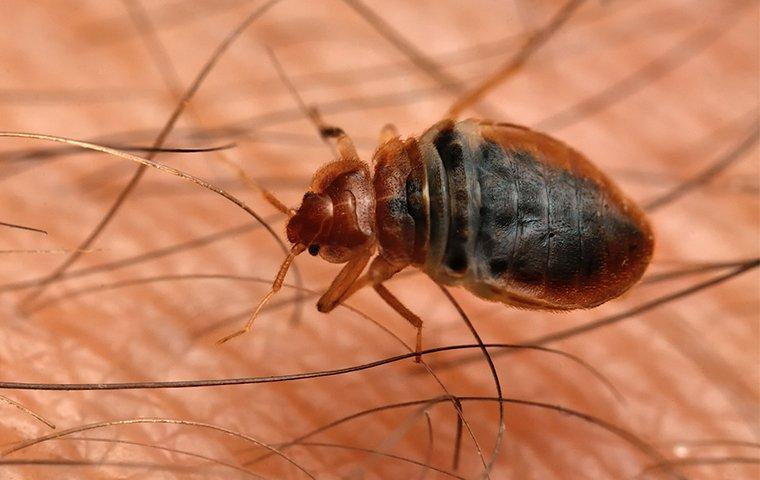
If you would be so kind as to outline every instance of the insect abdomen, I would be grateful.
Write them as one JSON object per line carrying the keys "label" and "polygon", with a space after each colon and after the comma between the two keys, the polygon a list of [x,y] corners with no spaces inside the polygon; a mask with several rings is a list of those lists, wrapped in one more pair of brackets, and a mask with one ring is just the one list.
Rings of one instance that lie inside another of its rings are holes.
{"label": "insect abdomen", "polygon": [[419,139],[421,157],[427,166],[429,207],[429,248],[421,267],[436,280],[448,284],[461,284],[481,297],[527,308],[570,309],[595,306],[620,294],[638,280],[646,267],[652,252],[652,235],[642,212],[581,155],[554,139],[521,127],[464,121],[458,123],[440,122]]}

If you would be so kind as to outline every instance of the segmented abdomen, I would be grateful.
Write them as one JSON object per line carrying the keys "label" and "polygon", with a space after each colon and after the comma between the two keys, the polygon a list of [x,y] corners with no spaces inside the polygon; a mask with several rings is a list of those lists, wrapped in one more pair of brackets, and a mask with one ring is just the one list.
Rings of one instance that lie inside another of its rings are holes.
{"label": "segmented abdomen", "polygon": [[443,121],[429,129],[419,140],[420,157],[426,168],[429,204],[428,243],[425,259],[420,265],[435,280],[448,284],[460,284],[482,297],[528,308],[571,309],[595,306],[622,293],[640,278],[651,257],[653,242],[649,226],[641,210],[620,192],[617,187],[580,154],[557,140],[522,127],[469,120],[457,123]]}

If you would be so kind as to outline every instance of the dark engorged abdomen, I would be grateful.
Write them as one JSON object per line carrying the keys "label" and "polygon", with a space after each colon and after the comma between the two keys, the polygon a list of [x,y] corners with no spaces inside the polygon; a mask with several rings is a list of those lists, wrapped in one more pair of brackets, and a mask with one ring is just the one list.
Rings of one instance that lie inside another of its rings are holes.
{"label": "dark engorged abdomen", "polygon": [[[622,196],[603,175],[575,152],[553,139],[520,127],[487,126],[491,129],[509,128],[508,135],[482,135],[471,123],[467,129],[460,123],[429,136],[436,151],[428,148],[427,162],[440,162],[447,180],[448,193],[429,191],[431,199],[447,194],[448,208],[447,219],[440,218],[441,212],[431,211],[431,218],[449,222],[444,240],[431,231],[431,250],[442,247],[439,265],[429,262],[424,267],[432,277],[445,283],[461,284],[480,296],[528,308],[570,309],[594,306],[622,293],[641,276],[651,254],[652,240],[648,225],[636,206]],[[545,158],[553,154],[558,158]]]}
{"label": "dark engorged abdomen", "polygon": [[599,190],[590,182],[576,179],[568,172],[549,167],[535,159],[530,153],[522,151],[506,151],[497,144],[486,141],[481,145],[478,172],[482,198],[489,199],[481,205],[480,214],[481,221],[475,252],[481,276],[497,278],[508,277],[510,281],[535,289],[572,289],[592,283],[600,273],[606,257],[605,230],[601,224],[603,217],[597,213],[597,206],[602,204]]}

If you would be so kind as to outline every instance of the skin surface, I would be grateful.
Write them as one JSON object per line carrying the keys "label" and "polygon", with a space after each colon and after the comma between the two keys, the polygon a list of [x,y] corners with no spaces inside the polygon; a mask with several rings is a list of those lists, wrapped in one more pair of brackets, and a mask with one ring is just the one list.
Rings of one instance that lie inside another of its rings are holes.
{"label": "skin surface", "polygon": [[[126,160],[91,153],[23,158],[61,145],[26,139],[1,139],[0,221],[43,229],[49,234],[0,227],[0,381],[54,383],[160,381],[279,375],[342,368],[409,352],[382,328],[342,307],[325,316],[315,311],[316,294],[307,294],[298,310],[295,291],[285,286],[258,318],[251,333],[219,346],[215,340],[239,328],[271,284],[285,253],[246,213],[213,193],[162,172],[149,171],[100,238],[68,271],[80,276],[49,286],[25,312],[18,304],[30,291],[8,285],[48,275],[91,232],[136,169]],[[710,0],[588,2],[521,72],[466,115],[483,111],[551,133],[579,150],[613,178],[629,196],[645,205],[734,150],[752,130],[758,102],[757,3]],[[566,406],[601,418],[653,445],[667,459],[727,460],[650,473],[644,478],[755,478],[760,434],[758,406],[760,277],[754,268],[731,280],[609,326],[546,345],[578,355],[609,379],[624,398],[620,401],[588,371],[560,356],[527,351],[493,358],[506,397]],[[382,126],[392,121],[403,135],[418,135],[440,118],[456,97],[410,61],[344,2],[285,0],[253,24],[220,60],[165,145],[191,147],[238,143],[223,153],[290,206],[297,206],[313,172],[333,156],[280,81],[262,44],[272,48],[307,104],[318,104],[326,121],[346,129],[365,161],[370,159]],[[213,2],[11,1],[0,20],[0,130],[45,133],[124,145],[151,145],[178,97],[225,35],[258,5],[240,1]],[[445,392],[422,366],[410,359],[346,375],[279,383],[182,389],[65,392],[1,390],[1,394],[47,417],[60,430],[93,423],[140,418],[178,419],[216,425],[277,445],[344,416],[387,404],[438,397]],[[247,478],[246,473],[199,458],[139,445],[101,441],[115,439],[192,452],[236,466],[267,452],[240,438],[190,425],[136,424],[101,428],[44,443],[0,459],[0,477],[18,478]],[[466,86],[478,81],[506,60],[526,33],[547,22],[559,1],[477,2],[368,0],[369,7]],[[753,144],[725,171],[650,214],[657,241],[650,275],[707,263],[758,257],[758,150]],[[308,439],[322,444],[289,448],[284,451],[317,478],[421,478],[425,468],[401,460],[323,444],[373,449],[450,471],[458,422],[450,401],[423,412],[419,406],[364,416]],[[573,417],[534,407],[505,405],[506,432],[491,478],[631,478],[658,462],[615,435]],[[732,270],[727,269],[636,287],[622,297],[593,310],[559,314],[523,311],[478,299],[461,289],[452,290],[486,343],[520,343],[623,311]],[[389,283],[388,288],[425,321],[424,347],[474,343],[472,335],[434,282],[412,270]],[[282,238],[286,219],[213,154],[160,153],[154,158],[227,189],[269,220]],[[482,356],[474,350],[424,356],[450,393],[462,396],[495,396],[494,381]],[[461,402],[465,419],[488,461],[498,430],[498,411],[494,403]],[[52,431],[15,407],[0,402],[1,449]],[[361,291],[348,302],[411,345],[415,331],[371,291]],[[305,286],[322,294],[340,267],[303,254],[295,260]],[[458,476],[476,479],[484,468],[467,428],[463,431]],[[267,478],[309,478],[280,457],[244,467]],[[255,276],[265,282],[202,277],[197,274]],[[85,274],[82,269],[126,260],[110,270]],[[91,286],[101,288],[57,303],[52,300]],[[114,283],[157,277],[160,281],[106,288]],[[477,360],[448,369],[442,364],[475,355]],[[134,19],[151,20],[157,37]],[[451,478],[429,470],[425,478]],[[54,462],[19,466],[21,460]]]}

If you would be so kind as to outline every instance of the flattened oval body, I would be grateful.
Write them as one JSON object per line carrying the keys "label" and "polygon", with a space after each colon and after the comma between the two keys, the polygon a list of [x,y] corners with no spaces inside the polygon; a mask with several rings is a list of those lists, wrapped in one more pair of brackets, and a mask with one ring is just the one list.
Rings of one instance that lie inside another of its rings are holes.
{"label": "flattened oval body", "polygon": [[[383,222],[392,224],[395,218],[408,224],[395,230],[406,232],[406,246],[387,249],[386,255],[402,252],[436,281],[445,284],[463,286],[480,297],[524,308],[563,310],[594,307],[623,293],[641,277],[652,256],[653,236],[644,213],[581,154],[556,139],[520,126],[467,120],[460,122],[442,121],[427,130],[419,139],[404,146],[407,167],[405,172],[395,172],[395,189],[387,189],[389,175],[377,172],[392,170],[395,161],[379,159],[374,181],[378,204],[377,226],[382,255],[383,251]],[[395,215],[381,215],[382,207],[395,201]],[[416,235],[409,232],[412,224]],[[414,169],[416,163],[425,167]]]}

